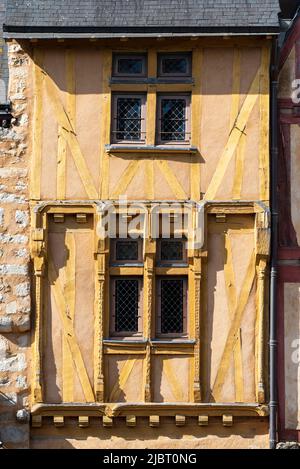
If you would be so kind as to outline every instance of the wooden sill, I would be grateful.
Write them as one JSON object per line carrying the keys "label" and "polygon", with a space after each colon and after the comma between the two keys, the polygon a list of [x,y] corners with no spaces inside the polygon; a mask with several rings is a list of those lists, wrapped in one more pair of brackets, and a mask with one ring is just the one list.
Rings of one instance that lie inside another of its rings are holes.
{"label": "wooden sill", "polygon": [[126,347],[130,345],[130,346],[137,347],[143,347],[147,345],[147,340],[146,340],[141,337],[137,336],[130,338],[129,339],[127,335],[123,340],[121,337],[117,337],[110,339],[104,339],[103,341],[103,345],[107,346]]}
{"label": "wooden sill", "polygon": [[123,276],[121,275],[128,276],[143,276],[144,270],[143,266],[113,266],[109,268],[109,272],[111,276]]}
{"label": "wooden sill", "polygon": [[142,145],[123,145],[114,144],[110,145],[106,145],[105,149],[108,154],[119,153],[128,154],[126,153],[157,154],[194,154],[198,151],[197,147],[191,146],[179,146],[181,145],[175,146],[176,145],[170,146],[164,146],[156,145],[158,146]]}
{"label": "wooden sill", "polygon": [[31,410],[32,422],[32,426],[38,427],[42,426],[42,417],[53,417],[57,416],[70,417],[88,416],[89,417],[99,418],[108,414],[111,418],[116,417],[125,417],[128,415],[134,415],[138,417],[145,417],[155,415],[171,417],[170,416],[182,415],[194,417],[201,415],[207,415],[211,417],[221,417],[224,415],[230,415],[234,417],[267,417],[269,413],[268,405],[261,405],[257,403],[174,403],[170,402],[158,403],[142,403],[72,403],[50,404],[39,403],[34,405]]}
{"label": "wooden sill", "polygon": [[154,85],[168,84],[173,85],[194,85],[195,81],[194,77],[178,77],[174,78],[160,77],[148,77],[134,78],[116,77],[112,77],[109,82],[112,87],[115,85],[128,85],[133,84],[133,85],[137,84]]}
{"label": "wooden sill", "polygon": [[165,275],[185,276],[188,275],[189,271],[189,268],[187,267],[169,267],[163,266],[165,267],[156,267],[155,271],[156,275],[162,276]]}

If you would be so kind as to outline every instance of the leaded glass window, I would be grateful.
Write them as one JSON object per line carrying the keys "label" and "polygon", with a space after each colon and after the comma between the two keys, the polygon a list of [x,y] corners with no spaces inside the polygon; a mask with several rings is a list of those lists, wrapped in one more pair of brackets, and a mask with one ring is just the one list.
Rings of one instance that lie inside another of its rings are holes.
{"label": "leaded glass window", "polygon": [[178,96],[170,95],[166,95],[164,96],[160,96],[159,105],[158,137],[159,143],[166,143],[170,142],[179,143],[184,143],[190,140],[189,106],[189,96],[187,95]]}
{"label": "leaded glass window", "polygon": [[182,240],[161,240],[160,245],[160,260],[163,261],[183,261],[184,259],[184,244]]}
{"label": "leaded glass window", "polygon": [[118,240],[116,243],[116,261],[127,261],[125,260],[131,261],[138,260],[139,255],[138,254],[138,242],[136,241],[122,241]]}
{"label": "leaded glass window", "polygon": [[131,265],[142,264],[142,248],[143,242],[142,238],[133,239],[129,238],[118,238],[116,239],[111,239],[110,258],[111,265]]}
{"label": "leaded glass window", "polygon": [[158,334],[167,334],[177,336],[185,335],[186,331],[187,290],[187,283],[185,278],[162,278],[159,280],[158,325]]}
{"label": "leaded glass window", "polygon": [[125,277],[121,277],[112,279],[112,320],[112,335],[118,335],[129,336],[141,332],[141,287],[142,283],[140,278]]}
{"label": "leaded glass window", "polygon": [[114,54],[113,61],[113,76],[118,77],[126,77],[130,78],[139,77],[144,77],[146,74],[146,55],[130,54],[132,55],[124,54]]}
{"label": "leaded glass window", "polygon": [[159,54],[158,68],[159,76],[164,77],[172,78],[181,77],[186,77],[191,76],[191,54],[187,53],[183,54],[177,53],[170,54]]}
{"label": "leaded glass window", "polygon": [[116,142],[129,142],[145,141],[145,97],[142,95],[116,95],[114,103],[113,122],[113,140]]}

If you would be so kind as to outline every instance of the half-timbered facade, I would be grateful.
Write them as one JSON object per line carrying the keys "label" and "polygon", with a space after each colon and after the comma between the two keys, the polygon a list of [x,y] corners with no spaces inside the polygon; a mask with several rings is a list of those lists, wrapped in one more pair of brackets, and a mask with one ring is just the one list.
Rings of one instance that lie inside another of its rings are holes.
{"label": "half-timbered facade", "polygon": [[[54,25],[53,12],[45,12],[35,19],[35,0],[29,7],[18,1],[8,8],[5,31],[11,54],[11,67],[18,65],[28,109],[27,148],[29,177],[30,245],[32,296],[32,337],[28,372],[30,398],[26,406],[31,416],[30,447],[130,447],[133,439],[136,446],[161,447],[268,447],[268,263],[270,251],[269,154],[270,63],[277,30],[277,10],[272,2],[233,2],[233,18],[223,19],[224,2],[217,2],[214,11],[218,20],[197,16],[200,8],[206,11],[205,1],[193,1],[189,18],[176,1],[162,3],[154,12],[150,2],[141,2],[139,14],[131,19],[122,2],[101,2],[103,11],[91,11],[93,2],[73,2],[88,4],[85,19],[63,15]],[[115,234],[106,236],[112,218],[116,223]],[[121,25],[112,5],[120,4]],[[163,220],[167,220],[170,232],[166,237]],[[54,8],[63,9],[62,2],[54,2]],[[26,13],[20,25],[20,14],[25,7]]]}

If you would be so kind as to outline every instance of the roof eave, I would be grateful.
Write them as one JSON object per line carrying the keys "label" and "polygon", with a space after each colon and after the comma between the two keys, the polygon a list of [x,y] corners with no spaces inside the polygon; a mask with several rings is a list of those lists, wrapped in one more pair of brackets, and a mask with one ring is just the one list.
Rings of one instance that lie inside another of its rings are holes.
{"label": "roof eave", "polygon": [[101,39],[126,37],[130,38],[143,37],[186,37],[193,36],[197,37],[206,36],[221,36],[226,35],[230,36],[269,35],[279,35],[279,26],[272,26],[264,27],[260,26],[240,27],[235,26],[217,27],[139,27],[132,28],[120,27],[59,27],[19,26],[3,25],[3,37],[7,39],[56,39],[60,38],[69,39],[92,38],[97,38]]}

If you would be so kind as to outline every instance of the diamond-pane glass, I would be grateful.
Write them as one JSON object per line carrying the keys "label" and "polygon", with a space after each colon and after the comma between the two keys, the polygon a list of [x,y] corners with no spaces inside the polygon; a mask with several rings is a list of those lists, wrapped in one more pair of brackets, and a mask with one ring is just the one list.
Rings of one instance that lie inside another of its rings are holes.
{"label": "diamond-pane glass", "polygon": [[162,73],[165,74],[172,74],[176,75],[181,74],[186,75],[187,73],[188,64],[187,62],[187,58],[183,57],[176,57],[172,58],[166,58],[162,59]]}
{"label": "diamond-pane glass", "polygon": [[164,261],[178,261],[183,260],[183,243],[180,241],[172,241],[168,240],[164,241],[162,239],[161,244],[161,260]]}
{"label": "diamond-pane glass", "polygon": [[143,73],[143,59],[139,58],[119,58],[118,61],[118,73],[126,75],[139,75]]}
{"label": "diamond-pane glass", "polygon": [[161,104],[161,141],[184,141],[186,136],[186,101],[183,99],[176,98],[162,99]]}
{"label": "diamond-pane glass", "polygon": [[183,333],[183,320],[184,298],[184,289],[183,280],[179,279],[165,279],[161,281],[161,333],[165,334],[170,333]]}
{"label": "diamond-pane glass", "polygon": [[139,284],[138,280],[130,279],[119,279],[115,281],[115,332],[138,332],[138,314],[139,292]]}
{"label": "diamond-pane glass", "polygon": [[141,98],[136,98],[129,97],[127,98],[117,98],[117,131],[116,135],[118,140],[141,140]]}
{"label": "diamond-pane glass", "polygon": [[119,261],[127,261],[125,260],[131,261],[138,260],[138,242],[136,241],[117,241],[116,244],[116,260]]}

